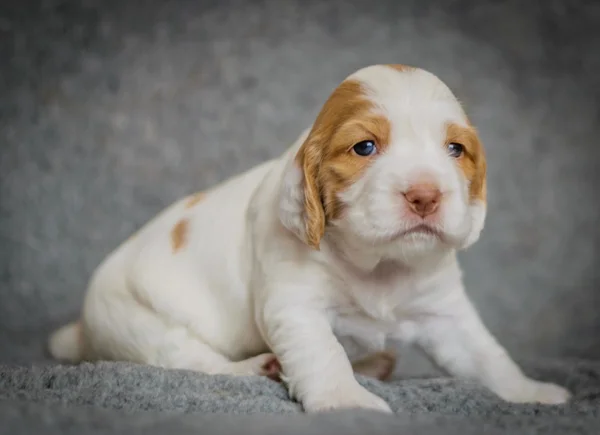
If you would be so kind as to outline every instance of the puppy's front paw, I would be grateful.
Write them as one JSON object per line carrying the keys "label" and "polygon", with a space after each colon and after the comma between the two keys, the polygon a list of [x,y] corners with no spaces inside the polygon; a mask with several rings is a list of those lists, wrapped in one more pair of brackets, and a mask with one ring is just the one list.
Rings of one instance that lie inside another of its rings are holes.
{"label": "puppy's front paw", "polygon": [[312,413],[317,412],[329,411],[337,409],[358,408],[370,409],[388,413],[392,412],[388,404],[383,399],[367,390],[357,383],[350,388],[341,388],[331,392],[310,397],[303,401],[303,405],[306,412]]}
{"label": "puppy's front paw", "polygon": [[566,403],[571,397],[571,393],[564,388],[555,384],[540,382],[532,380],[528,380],[522,387],[514,390],[510,393],[501,395],[503,399],[515,403],[536,403],[553,405]]}
{"label": "puppy's front paw", "polygon": [[562,404],[567,402],[571,397],[571,393],[564,388],[556,384],[548,383],[535,382],[535,390],[532,396],[532,401],[544,404]]}

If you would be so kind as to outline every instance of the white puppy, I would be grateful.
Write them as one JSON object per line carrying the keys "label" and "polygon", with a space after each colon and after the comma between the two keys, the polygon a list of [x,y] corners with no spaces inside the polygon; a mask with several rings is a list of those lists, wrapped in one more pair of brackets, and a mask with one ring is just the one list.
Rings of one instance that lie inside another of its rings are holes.
{"label": "white puppy", "polygon": [[[108,359],[225,374],[273,374],[281,368],[283,380],[307,411],[359,407],[390,411],[387,403],[358,384],[352,366],[338,336],[350,336],[381,349],[387,337],[417,344],[448,374],[477,381],[507,401],[559,404],[569,400],[565,388],[527,378],[484,326],[464,291],[456,252],[476,242],[483,227],[486,211],[486,166],[483,147],[457,99],[443,82],[425,70],[396,65],[374,65],[353,73],[334,90],[313,124],[283,156],[267,162],[204,193],[185,198],[161,213],[109,256],[92,276],[80,321],[61,328],[49,341],[53,356],[68,361]],[[382,378],[388,375],[394,362],[385,352],[354,364],[355,371]]]}

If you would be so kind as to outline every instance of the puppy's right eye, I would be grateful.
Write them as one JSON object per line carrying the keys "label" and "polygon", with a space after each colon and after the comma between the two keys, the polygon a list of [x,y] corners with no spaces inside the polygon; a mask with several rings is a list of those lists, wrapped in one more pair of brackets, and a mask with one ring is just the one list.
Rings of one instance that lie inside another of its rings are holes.
{"label": "puppy's right eye", "polygon": [[453,142],[453,143],[448,144],[448,151],[450,156],[454,158],[460,158],[464,151],[464,146],[461,144]]}
{"label": "puppy's right eye", "polygon": [[353,146],[353,151],[358,155],[364,157],[369,156],[375,154],[377,150],[374,142],[370,140],[366,140],[358,143]]}

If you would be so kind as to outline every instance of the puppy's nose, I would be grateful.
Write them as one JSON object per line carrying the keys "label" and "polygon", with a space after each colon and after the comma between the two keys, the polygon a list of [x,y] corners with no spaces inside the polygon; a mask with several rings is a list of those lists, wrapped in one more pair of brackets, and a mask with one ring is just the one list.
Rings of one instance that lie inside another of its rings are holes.
{"label": "puppy's nose", "polygon": [[441,198],[441,192],[437,186],[430,184],[418,184],[412,186],[404,195],[408,204],[412,211],[422,217],[425,217],[436,212],[439,206]]}

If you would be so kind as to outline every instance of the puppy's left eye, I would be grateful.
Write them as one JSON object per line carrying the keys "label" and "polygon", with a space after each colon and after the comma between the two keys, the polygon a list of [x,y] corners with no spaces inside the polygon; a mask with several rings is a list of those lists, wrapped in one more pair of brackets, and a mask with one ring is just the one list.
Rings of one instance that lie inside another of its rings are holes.
{"label": "puppy's left eye", "polygon": [[369,140],[365,140],[367,141],[362,141],[358,143],[353,146],[353,149],[356,154],[360,156],[369,156],[376,153],[376,147],[374,142]]}
{"label": "puppy's left eye", "polygon": [[464,150],[464,146],[458,143],[451,143],[446,147],[448,147],[448,151],[450,156],[456,158],[460,157],[463,154]]}

